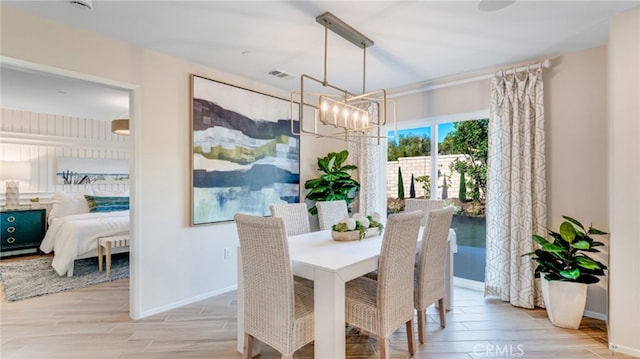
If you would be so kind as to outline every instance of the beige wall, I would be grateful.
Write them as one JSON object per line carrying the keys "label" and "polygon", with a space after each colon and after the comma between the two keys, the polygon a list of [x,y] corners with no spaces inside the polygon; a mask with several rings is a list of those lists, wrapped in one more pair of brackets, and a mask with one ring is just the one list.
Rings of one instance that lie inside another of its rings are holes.
{"label": "beige wall", "polygon": [[[607,188],[607,152],[608,140],[607,135],[607,48],[601,47],[562,56],[553,60],[553,67],[545,73],[545,133],[546,137],[547,217],[548,228],[557,229],[562,222],[562,215],[567,215],[577,219],[586,225],[592,223],[594,227],[609,232]],[[586,312],[607,314],[607,276],[597,284],[589,286]],[[600,254],[593,255],[607,264],[608,248],[603,248]],[[605,237],[602,242],[608,242]]]}
{"label": "beige wall", "polygon": [[640,358],[640,195],[635,191],[640,181],[640,9],[636,8],[614,17],[611,25],[609,58],[610,64],[610,100],[609,125],[610,143],[609,150],[610,206],[611,234],[609,304],[609,344],[611,349]]}
{"label": "beige wall", "polygon": [[398,121],[400,125],[404,122],[471,112],[488,109],[489,105],[490,85],[490,79],[480,80],[455,86],[447,87],[425,92],[418,93],[397,98],[398,108]]}

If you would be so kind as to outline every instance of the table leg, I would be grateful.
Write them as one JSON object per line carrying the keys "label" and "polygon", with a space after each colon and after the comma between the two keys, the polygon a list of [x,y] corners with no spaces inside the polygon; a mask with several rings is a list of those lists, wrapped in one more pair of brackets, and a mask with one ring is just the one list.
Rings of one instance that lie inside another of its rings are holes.
{"label": "table leg", "polygon": [[98,258],[99,272],[102,272],[103,264],[103,254],[102,247],[98,239],[97,251],[98,253]]}
{"label": "table leg", "polygon": [[315,335],[314,358],[319,359],[345,359],[345,283],[336,273],[315,269],[314,274],[314,325]]}
{"label": "table leg", "polygon": [[[445,268],[445,295],[443,303],[445,311],[451,311],[453,308],[454,295],[453,284],[453,262],[454,258],[453,255],[456,251],[456,244],[457,246],[455,231],[454,233],[451,229],[448,239],[447,247],[446,251]],[[439,305],[437,301],[434,306],[439,310]]]}
{"label": "table leg", "polygon": [[456,252],[457,248],[456,233],[452,230],[450,230],[447,247],[445,265],[446,265],[445,274],[445,278],[446,294],[444,300],[444,307],[447,311],[451,311],[453,308],[454,297],[453,272],[454,268],[453,267],[454,253]]}
{"label": "table leg", "polygon": [[107,242],[106,245],[106,277],[108,277],[110,276],[111,256],[111,242]]}

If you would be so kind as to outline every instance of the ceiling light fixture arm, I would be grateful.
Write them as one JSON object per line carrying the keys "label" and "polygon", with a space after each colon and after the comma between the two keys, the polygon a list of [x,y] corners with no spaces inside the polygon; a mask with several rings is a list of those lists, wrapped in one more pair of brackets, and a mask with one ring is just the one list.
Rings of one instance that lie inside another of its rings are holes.
{"label": "ceiling light fixture arm", "polygon": [[[300,91],[291,93],[291,132],[296,135],[304,134],[319,137],[325,137],[366,144],[380,144],[380,138],[388,138],[381,133],[387,122],[387,108],[389,103],[392,116],[394,131],[396,127],[396,105],[394,100],[388,99],[384,88],[366,93],[366,48],[373,45],[373,41],[328,12],[316,17],[316,21],[324,27],[324,75],[322,81],[306,74],[300,75]],[[328,29],[332,31],[363,50],[362,87],[362,94],[355,94],[348,90],[331,84],[328,80]],[[317,88],[318,84],[324,89],[313,91],[307,91],[305,81]],[[294,132],[296,120],[299,128]],[[299,114],[297,120],[293,117],[295,113]],[[305,119],[310,117],[311,114],[312,123]],[[323,126],[321,131],[319,125]]]}

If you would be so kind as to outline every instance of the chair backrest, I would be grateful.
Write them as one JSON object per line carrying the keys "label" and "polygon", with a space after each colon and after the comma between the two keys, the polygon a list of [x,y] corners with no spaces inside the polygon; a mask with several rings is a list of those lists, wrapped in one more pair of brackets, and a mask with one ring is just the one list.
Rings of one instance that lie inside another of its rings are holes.
{"label": "chair backrest", "polygon": [[310,226],[307,205],[304,203],[288,203],[284,204],[273,204],[269,207],[272,216],[282,218],[285,223],[287,234],[290,236],[310,232]]}
{"label": "chair backrest", "polygon": [[411,212],[417,210],[421,210],[423,213],[423,217],[421,225],[425,225],[428,218],[429,212],[434,209],[439,209],[444,207],[444,200],[420,199],[410,198],[405,200],[405,212]]}
{"label": "chair backrest", "polygon": [[413,317],[414,301],[413,303],[415,254],[422,213],[417,211],[389,215],[384,231],[378,269],[378,284],[377,288],[378,304],[381,311],[381,317],[385,318],[383,323],[382,333],[389,334]]}
{"label": "chair backrest", "polygon": [[437,300],[445,296],[445,270],[446,252],[448,244],[448,237],[454,209],[451,207],[440,209],[434,209],[429,212],[429,218],[423,233],[423,237],[417,264],[417,274],[415,298],[416,309],[424,309]]}
{"label": "chair backrest", "polygon": [[319,226],[320,230],[324,230],[331,229],[331,227],[346,216],[348,215],[348,211],[346,201],[342,200],[337,200],[335,201],[320,201],[316,202],[316,206],[318,211]]}
{"label": "chair backrest", "polygon": [[282,352],[282,348],[286,348],[289,340],[293,334],[295,304],[294,299],[294,281],[289,254],[287,238],[284,222],[282,218],[272,217],[259,217],[242,214],[236,214],[234,218],[236,223],[240,245],[240,253],[242,262],[244,299],[244,332],[249,334]]}

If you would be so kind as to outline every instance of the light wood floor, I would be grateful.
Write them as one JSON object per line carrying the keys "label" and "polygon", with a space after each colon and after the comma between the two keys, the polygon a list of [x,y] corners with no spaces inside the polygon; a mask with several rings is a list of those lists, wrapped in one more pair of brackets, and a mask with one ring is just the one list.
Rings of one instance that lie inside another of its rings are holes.
{"label": "light wood floor", "polygon": [[[90,359],[113,358],[122,359],[145,358],[242,358],[236,351],[236,298],[235,291],[137,321],[131,320],[128,315],[128,278],[83,289],[55,294],[12,303],[1,302],[1,359],[24,358],[75,358]],[[527,310],[515,308],[496,299],[485,299],[480,292],[459,288],[455,288],[454,310],[447,314],[447,327],[442,330],[437,322],[437,313],[432,307],[428,309],[427,344],[417,346],[416,358],[460,359],[505,357],[540,358],[608,358],[614,356],[607,348],[607,336],[605,323],[584,317],[580,330],[559,329],[551,325],[544,310]],[[349,328],[347,358],[377,358],[378,342]],[[403,327],[391,339],[391,353],[393,358],[409,358],[406,348],[406,334]],[[296,352],[296,358],[313,358],[313,346],[309,345]],[[278,354],[271,348],[263,348],[262,358],[279,358]],[[616,353],[615,358],[630,358]]]}

